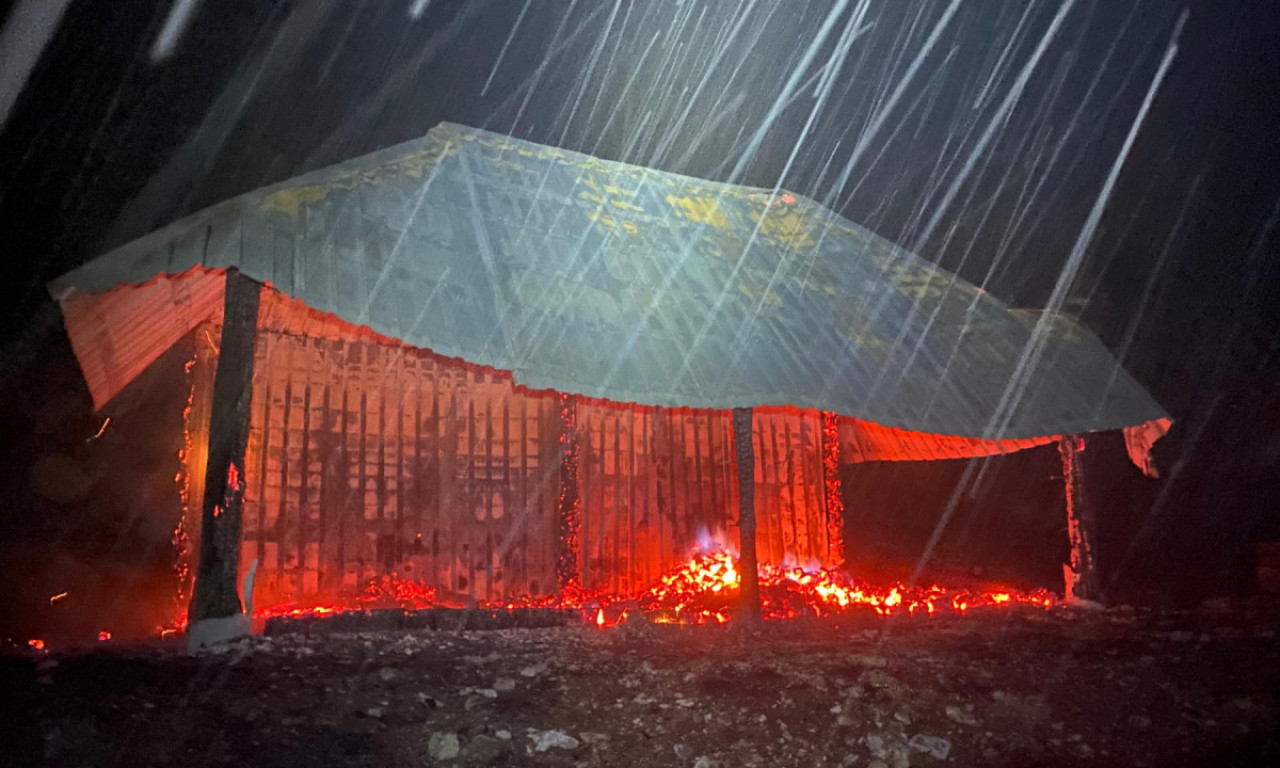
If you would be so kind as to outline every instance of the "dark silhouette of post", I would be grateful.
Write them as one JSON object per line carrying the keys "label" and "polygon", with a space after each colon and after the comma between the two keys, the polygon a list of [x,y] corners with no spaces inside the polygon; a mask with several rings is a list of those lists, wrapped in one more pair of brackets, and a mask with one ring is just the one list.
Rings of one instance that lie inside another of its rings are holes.
{"label": "dark silhouette of post", "polygon": [[1095,520],[1092,508],[1085,499],[1084,478],[1079,454],[1085,450],[1085,438],[1081,435],[1066,435],[1059,440],[1059,449],[1062,462],[1070,547],[1070,562],[1064,566],[1065,594],[1068,600],[1074,598],[1098,602],[1102,599],[1097,572],[1095,548]]}
{"label": "dark silhouette of post", "polygon": [[740,592],[740,607],[742,618],[750,622],[760,622],[761,615],[756,546],[756,524],[754,508],[754,453],[752,441],[753,410],[749,408],[736,408],[732,410],[734,443],[737,465],[737,481],[739,501]]}
{"label": "dark silhouette of post", "polygon": [[213,386],[208,441],[208,455],[202,504],[199,560],[195,576],[194,593],[188,613],[188,625],[202,620],[229,617],[241,613],[242,607],[236,584],[237,576],[245,479],[245,453],[249,435],[253,368],[260,291],[261,285],[232,268],[227,270],[222,334]]}

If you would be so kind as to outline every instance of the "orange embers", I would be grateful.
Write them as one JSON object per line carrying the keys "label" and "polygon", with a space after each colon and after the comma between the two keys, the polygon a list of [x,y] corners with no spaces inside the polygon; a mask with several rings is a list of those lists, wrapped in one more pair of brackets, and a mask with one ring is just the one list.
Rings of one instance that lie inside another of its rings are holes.
{"label": "orange embers", "polygon": [[[760,588],[764,618],[785,619],[801,616],[835,617],[863,607],[881,616],[908,615],[960,614],[977,607],[1018,604],[1051,607],[1055,599],[1047,592],[985,591],[969,589],[951,590],[937,585],[916,587],[900,584],[875,586],[859,581],[836,569],[765,565],[760,568]],[[534,596],[477,606],[485,610],[511,610],[521,608],[556,608],[581,610],[585,621],[601,629],[623,623],[636,612],[655,624],[723,624],[731,620],[739,598],[740,578],[737,558],[728,551],[720,550],[695,552],[682,566],[661,577],[657,584],[638,595],[622,595],[571,589],[559,596]],[[342,602],[282,603],[254,610],[254,618],[293,617],[319,617],[336,613],[381,608],[422,609],[440,606],[435,589],[421,582],[399,578],[393,572],[369,583],[359,595]],[[615,609],[625,604],[631,605],[619,613]]]}
{"label": "orange embers", "polygon": [[46,644],[44,640],[40,639],[29,639],[26,644],[31,648],[37,651],[42,651],[46,650]]}
{"label": "orange embers", "polygon": [[417,580],[403,579],[393,572],[369,582],[360,594],[343,603],[331,603],[304,605],[296,603],[281,603],[254,610],[254,618],[295,617],[321,616],[348,611],[358,611],[373,608],[400,608],[408,610],[415,610],[433,607],[437,604],[435,588]]}
{"label": "orange embers", "polygon": [[[942,609],[960,613],[977,606],[995,606],[1014,603],[1049,607],[1053,602],[1053,597],[1043,590],[1027,593],[1009,591],[993,592],[945,589],[939,586],[913,587],[900,584],[877,587],[857,581],[840,570],[763,565],[760,569],[760,587],[763,616],[774,619],[791,618],[801,615],[828,616],[839,615],[856,606],[866,606],[883,616],[903,613],[932,615]],[[739,576],[734,558],[728,552],[696,553],[676,572],[663,577],[660,583],[640,598],[641,607],[658,622],[698,624],[727,622],[738,596]]]}

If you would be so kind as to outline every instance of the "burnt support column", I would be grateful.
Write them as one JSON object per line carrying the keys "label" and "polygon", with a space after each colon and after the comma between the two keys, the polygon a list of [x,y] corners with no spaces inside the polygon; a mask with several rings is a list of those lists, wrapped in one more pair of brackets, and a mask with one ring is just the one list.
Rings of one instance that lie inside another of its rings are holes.
{"label": "burnt support column", "polygon": [[1070,562],[1064,566],[1065,595],[1068,600],[1075,599],[1100,601],[1101,596],[1097,572],[1095,548],[1095,521],[1092,509],[1085,499],[1083,473],[1079,454],[1085,450],[1085,441],[1083,435],[1067,435],[1059,440],[1059,449],[1062,462],[1070,545]]}
{"label": "burnt support column", "polygon": [[570,593],[581,588],[580,531],[581,526],[579,504],[578,471],[579,446],[576,425],[576,397],[569,394],[560,394],[561,436],[560,486],[556,554],[556,572],[561,593]]}
{"label": "burnt support column", "polygon": [[833,412],[822,411],[821,416],[821,452],[823,472],[823,494],[827,533],[828,557],[831,565],[843,566],[845,558],[844,535],[844,510],[840,474],[839,415]]}
{"label": "burnt support column", "polygon": [[755,460],[752,439],[753,410],[749,408],[736,408],[732,410],[734,443],[737,465],[737,480],[739,503],[740,590],[740,603],[742,618],[749,622],[758,622],[761,618],[761,607],[759,590],[756,545],[756,525],[754,505],[754,478]]}
{"label": "burnt support column", "polygon": [[230,268],[226,277],[224,319],[210,410],[207,459],[202,502],[200,548],[193,598],[188,613],[188,623],[193,629],[199,621],[237,616],[243,611],[236,584],[238,567],[245,475],[244,459],[249,435],[254,352],[261,285]]}

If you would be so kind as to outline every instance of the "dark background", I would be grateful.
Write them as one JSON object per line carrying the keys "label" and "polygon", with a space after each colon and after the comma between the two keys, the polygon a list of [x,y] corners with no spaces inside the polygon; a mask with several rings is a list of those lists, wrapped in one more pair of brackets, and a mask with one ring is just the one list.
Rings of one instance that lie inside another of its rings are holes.
{"label": "dark background", "polygon": [[[184,350],[178,348],[96,415],[44,282],[167,221],[239,193],[415,137],[444,119],[664,170],[800,191],[1017,305],[1043,308],[1145,97],[1183,10],[1190,10],[1172,66],[1157,92],[1064,307],[1091,327],[1174,417],[1175,429],[1155,450],[1162,480],[1146,480],[1127,462],[1118,435],[1101,436],[1087,455],[1090,499],[1103,520],[1102,567],[1113,599],[1185,602],[1251,590],[1252,544],[1280,537],[1280,399],[1276,383],[1280,342],[1276,210],[1280,200],[1279,12],[1272,2],[1076,2],[1005,121],[996,111],[1061,6],[969,3],[954,16],[850,177],[840,173],[873,111],[885,103],[946,7],[944,3],[873,2],[827,99],[805,132],[815,102],[812,76],[828,60],[857,2],[849,3],[776,120],[770,113],[835,2],[750,1],[735,39],[718,47],[738,19],[730,2],[433,0],[416,20],[405,2],[203,2],[172,57],[155,63],[149,53],[172,5],[151,0],[74,0],[0,131],[0,462],[0,634],[144,627],[166,609],[180,441]],[[946,564],[977,564],[1026,582],[1055,585],[1066,546],[1055,451],[1041,448],[993,464],[977,489],[967,489],[939,553]],[[909,563],[918,553],[964,469],[961,462],[869,466],[848,469],[851,549],[866,564]],[[980,154],[974,148],[990,126],[993,139]],[[63,591],[71,597],[50,608],[47,596]],[[113,425],[93,439],[108,414]]]}

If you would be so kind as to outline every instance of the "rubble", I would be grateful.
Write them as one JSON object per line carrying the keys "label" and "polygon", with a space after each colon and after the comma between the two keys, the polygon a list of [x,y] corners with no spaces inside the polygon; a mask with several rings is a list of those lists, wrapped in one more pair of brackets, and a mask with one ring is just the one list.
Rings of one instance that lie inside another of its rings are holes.
{"label": "rubble", "polygon": [[580,741],[561,730],[548,730],[539,732],[535,731],[529,734],[529,738],[533,741],[533,749],[537,752],[545,752],[554,748],[568,750],[576,750],[580,745]]}
{"label": "rubble", "polygon": [[446,761],[455,759],[460,753],[459,737],[454,733],[444,733],[438,732],[432,734],[429,740],[428,751],[431,758],[436,761]]}
{"label": "rubble", "polygon": [[[117,642],[79,655],[51,653],[0,659],[0,673],[26,705],[12,720],[13,732],[33,734],[31,753],[13,752],[16,764],[182,763],[187,768],[252,762],[265,748],[287,755],[286,761],[331,765],[404,765],[604,765],[793,768],[821,765],[848,767],[1077,765],[1088,758],[1103,764],[1198,764],[1229,756],[1234,765],[1280,764],[1275,725],[1280,717],[1280,646],[1258,633],[1275,624],[1207,624],[1202,616],[1138,611],[969,616],[961,618],[865,624],[767,622],[754,633],[727,627],[650,626],[642,636],[617,627],[288,634],[242,641],[225,652],[193,655]],[[84,701],[102,710],[90,729],[84,725]],[[1196,642],[1174,642],[1174,632],[1191,632]]]}

